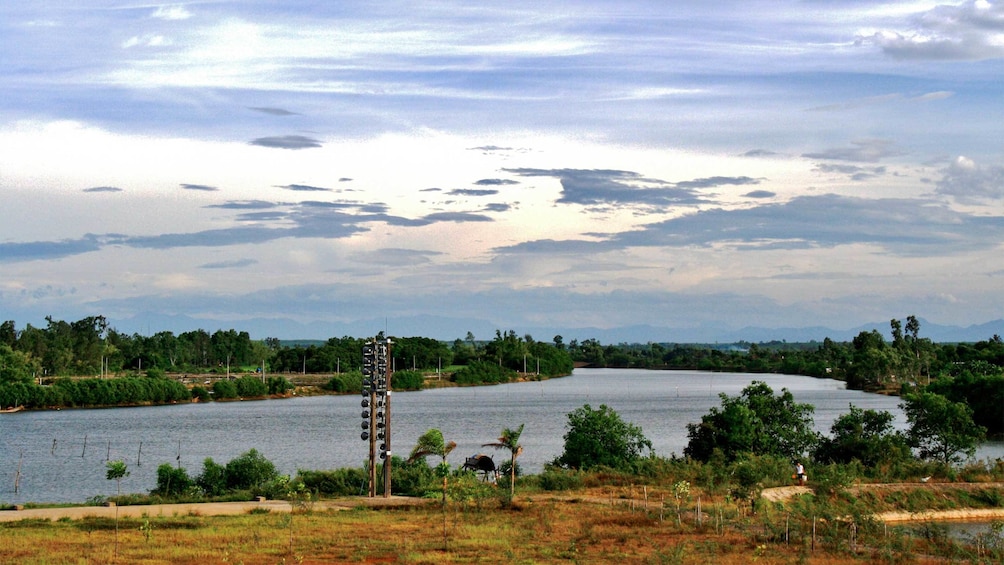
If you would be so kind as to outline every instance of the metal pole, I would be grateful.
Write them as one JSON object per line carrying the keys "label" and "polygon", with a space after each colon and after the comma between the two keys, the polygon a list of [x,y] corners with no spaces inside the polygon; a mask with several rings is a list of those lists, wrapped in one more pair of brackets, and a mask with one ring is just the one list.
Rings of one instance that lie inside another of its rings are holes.
{"label": "metal pole", "polygon": [[[370,408],[369,431],[369,483],[368,496],[372,498],[376,496],[376,468],[375,466],[377,458],[376,453],[376,438],[377,434],[376,419],[377,404],[376,379],[376,374],[370,376],[372,383],[370,387]],[[374,368],[376,365],[376,339],[373,340],[374,362]]]}
{"label": "metal pole", "polygon": [[[391,444],[391,383],[392,371],[389,363],[387,367],[386,378],[385,417],[385,437],[386,457],[384,461],[384,497],[388,499],[391,495],[391,461],[392,457]],[[386,339],[388,358],[392,359],[391,350],[391,339]]]}

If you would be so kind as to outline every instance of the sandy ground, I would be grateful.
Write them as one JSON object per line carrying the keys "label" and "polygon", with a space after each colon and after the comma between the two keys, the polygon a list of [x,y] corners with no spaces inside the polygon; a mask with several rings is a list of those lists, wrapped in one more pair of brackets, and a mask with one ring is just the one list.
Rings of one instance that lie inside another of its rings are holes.
{"label": "sandy ground", "polygon": [[[290,512],[292,506],[286,501],[267,500],[259,502],[226,502],[144,505],[110,507],[106,506],[88,506],[49,508],[39,508],[5,511],[0,511],[0,522],[6,522],[30,519],[57,520],[61,518],[80,519],[86,517],[102,517],[115,518],[117,509],[119,517],[172,516],[194,515],[199,516],[217,516],[245,514],[257,509],[267,510],[274,513]],[[432,504],[433,500],[408,497],[394,496],[389,498],[380,497],[372,498],[364,497],[342,498],[315,502],[311,507],[315,510],[345,510],[362,506],[367,507],[379,507]]]}

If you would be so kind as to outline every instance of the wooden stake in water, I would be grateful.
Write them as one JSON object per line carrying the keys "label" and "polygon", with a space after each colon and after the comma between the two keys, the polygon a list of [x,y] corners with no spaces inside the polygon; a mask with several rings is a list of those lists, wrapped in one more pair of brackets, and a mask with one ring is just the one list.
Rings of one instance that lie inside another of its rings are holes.
{"label": "wooden stake in water", "polygon": [[14,493],[18,495],[19,489],[19,482],[20,478],[23,459],[23,448],[20,451],[19,461],[15,477],[14,488]]}
{"label": "wooden stake in water", "polygon": [[83,447],[81,457],[84,458],[85,456],[87,444],[87,436],[86,433],[84,439],[83,443]]}
{"label": "wooden stake in water", "polygon": [[51,455],[54,455],[54,451],[56,447],[57,441],[58,440],[54,438],[52,446],[50,452]]}
{"label": "wooden stake in water", "polygon": [[139,446],[137,458],[137,466],[140,466],[141,464],[142,443],[142,440],[139,444]]}

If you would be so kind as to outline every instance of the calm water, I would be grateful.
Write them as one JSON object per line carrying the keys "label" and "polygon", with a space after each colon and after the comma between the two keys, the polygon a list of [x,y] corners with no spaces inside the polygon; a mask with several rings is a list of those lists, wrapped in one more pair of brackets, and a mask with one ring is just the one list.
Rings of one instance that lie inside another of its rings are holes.
{"label": "calm water", "polygon": [[[132,474],[122,481],[122,492],[148,492],[156,485],[156,467],[163,463],[180,463],[193,476],[200,474],[203,460],[209,456],[222,465],[253,447],[277,465],[281,473],[295,474],[297,469],[326,469],[361,466],[368,455],[368,443],[360,440],[360,395],[243,402],[195,404],[173,406],[17,413],[0,416],[0,502],[81,502],[95,495],[115,494],[115,482],[105,480],[105,461],[123,459]],[[816,429],[825,432],[850,403],[864,409],[886,410],[896,415],[898,427],[906,424],[896,398],[845,390],[842,382],[795,376],[601,369],[578,370],[570,377],[540,382],[394,393],[392,399],[392,450],[406,456],[419,436],[429,428],[438,428],[459,446],[449,459],[457,467],[465,457],[483,451],[494,455],[497,462],[504,460],[504,454],[479,447],[497,437],[502,428],[527,424],[521,439],[525,451],[519,462],[526,472],[535,473],[561,453],[567,413],[587,403],[595,408],[605,403],[626,420],[640,426],[659,455],[681,454],[687,442],[686,427],[719,403],[718,392],[735,396],[753,380],[765,380],[776,392],[787,387],[799,402],[814,404]],[[991,444],[979,452],[980,457],[1004,457],[1004,444]],[[14,494],[14,480],[21,459],[20,493]]]}

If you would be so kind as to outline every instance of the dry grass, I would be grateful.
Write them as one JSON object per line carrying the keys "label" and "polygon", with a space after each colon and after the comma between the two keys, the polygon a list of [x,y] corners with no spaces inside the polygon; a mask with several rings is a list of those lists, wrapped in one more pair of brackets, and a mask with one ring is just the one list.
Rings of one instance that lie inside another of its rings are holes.
{"label": "dry grass", "polygon": [[603,497],[583,493],[575,498],[538,497],[520,500],[510,508],[450,505],[445,513],[436,505],[340,511],[327,510],[293,515],[275,513],[222,517],[182,516],[120,519],[118,543],[116,556],[114,521],[103,519],[15,522],[0,525],[0,562],[29,564],[93,564],[102,563],[169,564],[416,563],[713,563],[717,564],[784,563],[840,564],[869,562],[875,556],[863,549],[853,553],[839,548],[811,548],[804,542],[790,544],[758,537],[756,527],[726,529],[724,535],[711,524],[677,523],[674,512],[660,513],[657,507],[628,504],[622,499],[604,503]]}

